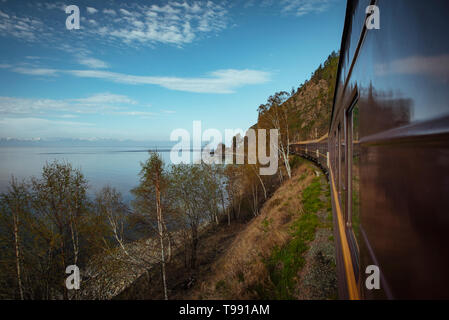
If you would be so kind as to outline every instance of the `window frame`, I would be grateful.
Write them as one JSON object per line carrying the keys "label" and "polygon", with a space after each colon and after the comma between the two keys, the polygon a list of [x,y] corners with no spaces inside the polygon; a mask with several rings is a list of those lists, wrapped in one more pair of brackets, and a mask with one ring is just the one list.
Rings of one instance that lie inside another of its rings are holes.
{"label": "window frame", "polygon": [[346,226],[352,230],[352,198],[353,192],[352,188],[353,170],[352,165],[353,167],[353,112],[357,105],[359,99],[357,93],[350,106],[347,110],[346,114],[347,124],[348,122],[347,129],[346,153],[347,157],[346,160],[347,182],[347,215]]}
{"label": "window frame", "polygon": [[347,139],[346,143],[347,157],[346,162],[347,182],[347,203],[346,205],[347,215],[345,223],[348,236],[349,236],[349,241],[351,253],[355,262],[354,269],[356,276],[356,280],[360,283],[361,279],[360,274],[361,263],[360,258],[360,249],[358,241],[353,228],[353,198],[353,158],[354,154],[353,141],[354,133],[353,135],[354,123],[353,112],[358,105],[359,97],[357,93],[356,94],[345,114],[345,118],[347,119]]}

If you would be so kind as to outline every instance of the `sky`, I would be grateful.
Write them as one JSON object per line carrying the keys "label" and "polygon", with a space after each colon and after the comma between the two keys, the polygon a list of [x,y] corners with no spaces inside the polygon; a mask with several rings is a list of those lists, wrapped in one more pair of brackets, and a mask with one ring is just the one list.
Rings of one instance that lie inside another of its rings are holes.
{"label": "sky", "polygon": [[[13,0],[0,0],[0,138],[33,139],[67,138],[82,139],[111,139],[147,141],[168,141],[173,130],[180,128],[192,132],[193,121],[201,121],[203,130],[214,128],[224,133],[225,129],[247,129],[257,121],[257,109],[271,94],[282,90],[289,91],[303,83],[333,50],[339,51],[343,28],[346,0],[264,0],[154,1],[150,0],[132,1],[92,0],[88,1],[52,2]],[[80,11],[80,29],[66,29],[67,5],[77,5]]]}

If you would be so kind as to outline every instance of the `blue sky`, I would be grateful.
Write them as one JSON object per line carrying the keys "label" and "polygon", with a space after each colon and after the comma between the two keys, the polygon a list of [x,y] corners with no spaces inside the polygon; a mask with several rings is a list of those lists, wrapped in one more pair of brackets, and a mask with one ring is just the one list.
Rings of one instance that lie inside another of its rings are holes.
{"label": "blue sky", "polygon": [[[346,3],[342,0],[186,1],[182,0],[168,1],[88,1],[52,2],[0,0],[0,138],[10,137],[23,139],[40,138],[101,138],[168,141],[173,129],[182,128],[192,132],[192,121],[202,120],[203,129],[215,128],[221,131],[240,128],[245,130],[257,120],[257,108],[274,92],[299,87],[333,50],[339,50]],[[81,30],[66,30],[66,5],[76,5],[80,8]]]}

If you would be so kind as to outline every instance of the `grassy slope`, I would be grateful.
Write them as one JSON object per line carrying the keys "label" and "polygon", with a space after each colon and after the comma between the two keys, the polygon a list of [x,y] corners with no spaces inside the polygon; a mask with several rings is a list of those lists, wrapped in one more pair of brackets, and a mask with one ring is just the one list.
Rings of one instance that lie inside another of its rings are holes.
{"label": "grassy slope", "polygon": [[187,298],[205,299],[327,299],[336,297],[336,281],[332,234],[331,229],[332,225],[329,221],[329,197],[327,185],[324,176],[316,177],[317,169],[309,163],[299,160],[299,166],[294,171],[294,177],[282,185],[274,195],[264,206],[259,217],[255,218],[236,238],[223,256],[213,264],[208,275],[201,279]]}

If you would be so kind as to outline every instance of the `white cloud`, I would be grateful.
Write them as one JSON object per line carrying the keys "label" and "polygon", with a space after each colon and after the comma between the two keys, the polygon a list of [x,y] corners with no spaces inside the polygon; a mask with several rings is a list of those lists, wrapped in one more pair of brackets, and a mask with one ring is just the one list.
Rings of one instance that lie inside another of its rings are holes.
{"label": "white cloud", "polygon": [[[204,2],[195,2],[191,5],[186,2],[169,1],[165,6],[151,5],[131,5],[125,9],[119,9],[121,16],[114,19],[104,19],[98,28],[89,28],[86,32],[90,34],[106,40],[114,41],[118,40],[128,45],[149,45],[158,43],[178,45],[179,46],[190,43],[208,33],[218,32],[226,28],[227,24],[227,9],[223,6],[210,1]],[[106,9],[102,12],[116,16],[116,10]]]}
{"label": "white cloud", "polygon": [[38,7],[40,5],[45,7],[46,10],[56,10],[54,9],[65,11],[65,10],[67,6],[65,3],[61,2],[53,2],[51,3],[42,3],[44,4],[37,3]]}
{"label": "white cloud", "polygon": [[62,99],[58,100],[52,99],[42,99],[7,97],[0,97],[0,114],[19,115],[47,115],[49,114],[61,117],[60,113],[74,113],[83,114],[110,113],[124,111],[128,111],[129,107],[137,105],[138,102],[126,96],[108,93],[100,93],[86,98],[70,99]]}
{"label": "white cloud", "polygon": [[15,97],[0,97],[0,114],[40,114],[44,112],[44,110],[57,110],[66,111],[70,109],[68,103],[62,100],[40,99],[14,98]]}
{"label": "white cloud", "polygon": [[82,65],[86,66],[90,68],[97,69],[104,69],[109,67],[107,63],[101,60],[95,58],[87,57],[79,57],[78,62]]}
{"label": "white cloud", "polygon": [[92,105],[101,104],[129,104],[134,105],[138,103],[134,100],[126,96],[122,95],[113,94],[107,93],[101,93],[94,95],[87,98],[75,99],[72,100],[75,101],[85,104],[94,104]]}
{"label": "white cloud", "polygon": [[116,14],[115,10],[111,9],[105,9],[104,8],[103,13],[110,15],[115,16]]}
{"label": "white cloud", "polygon": [[318,13],[326,11],[330,7],[332,0],[281,0],[282,9],[283,13],[291,13],[300,16],[306,15],[312,13]]}
{"label": "white cloud", "polygon": [[8,19],[11,17],[9,15],[5,13],[0,10],[0,18]]}
{"label": "white cloud", "polygon": [[40,32],[42,33],[44,29],[44,23],[40,19],[31,17],[22,17],[11,14],[4,13],[3,11],[0,11],[0,34],[4,36],[10,36],[21,39],[27,41],[33,41],[31,42],[38,40],[36,35]]}
{"label": "white cloud", "polygon": [[113,72],[96,70],[64,70],[44,69],[22,68],[16,68],[12,70],[23,74],[36,75],[46,75],[53,76],[59,74],[69,74],[81,78],[92,78],[106,80],[118,83],[123,83],[133,85],[157,85],[172,90],[199,93],[213,93],[224,94],[233,93],[237,88],[248,85],[262,84],[270,81],[270,73],[263,71],[245,69],[241,70],[230,69],[214,71],[203,77],[191,78],[171,77],[149,76],[139,76]]}
{"label": "white cloud", "polygon": [[[38,15],[39,19],[32,17],[49,9],[61,8],[65,5],[59,2],[55,4],[49,3],[32,2],[25,8],[31,12],[23,17],[18,17],[12,12],[4,10],[0,12],[0,36],[10,36],[30,42],[42,41],[63,44],[72,39],[90,39],[103,44],[118,43],[133,47],[144,46],[153,46],[157,44],[169,44],[177,46],[182,46],[209,35],[217,33],[226,28],[228,23],[228,12],[226,3],[217,3],[210,1],[195,1],[191,2],[171,0],[162,5],[130,3],[122,5],[123,9],[119,7],[120,3],[103,9],[86,6],[87,15],[91,16],[96,13],[95,20],[82,16],[81,29],[69,36],[62,24],[60,28],[55,28],[55,21],[50,21],[47,15]],[[101,10],[103,14],[98,14]]]}
{"label": "white cloud", "polygon": [[30,128],[30,126],[37,126],[45,128],[52,124],[57,124],[65,126],[77,126],[75,127],[84,126],[93,126],[93,123],[78,122],[64,121],[55,121],[39,118],[35,118],[32,117],[28,118],[6,118],[0,119],[0,124],[5,125],[10,125],[15,126],[19,128],[24,127]]}
{"label": "white cloud", "polygon": [[122,14],[130,16],[131,14],[132,16],[131,12],[127,11],[129,10],[123,9],[122,8],[119,10]]}
{"label": "white cloud", "polygon": [[13,71],[18,73],[30,75],[43,76],[55,76],[58,72],[59,71],[54,69],[40,68],[32,68],[16,67],[18,68],[14,68]]}
{"label": "white cloud", "polygon": [[[32,98],[0,97],[0,137],[13,135],[18,138],[41,137],[89,137],[100,136],[104,137],[113,136],[122,138],[130,134],[129,129],[124,131],[101,128],[102,124],[97,122],[91,123],[81,120],[83,115],[90,114],[118,117],[121,121],[127,118],[145,119],[153,118],[164,112],[157,113],[148,111],[148,107],[126,96],[108,93],[100,93],[85,98],[67,99],[50,99]],[[141,137],[143,133],[136,128],[135,137]],[[80,117],[80,121],[72,120]]]}
{"label": "white cloud", "polygon": [[130,84],[135,85],[141,84],[156,85],[172,90],[199,93],[233,93],[235,89],[247,85],[261,84],[268,82],[270,78],[270,74],[266,72],[254,70],[237,70],[229,69],[227,70],[221,70],[210,73],[208,76],[199,78],[160,77],[150,76],[137,76],[105,71],[87,70],[72,70],[67,72],[75,76],[83,78],[92,78],[108,80],[113,82]]}
{"label": "white cloud", "polygon": [[87,136],[95,134],[98,132],[94,124],[90,123],[60,120],[52,120],[34,117],[15,118],[11,117],[9,118],[0,118],[0,136],[10,136],[12,132],[16,134],[18,138],[41,137],[71,137],[79,135],[81,133]]}
{"label": "white cloud", "polygon": [[152,112],[136,111],[127,111],[125,112],[113,112],[111,113],[117,115],[134,116],[147,117],[151,117],[157,115],[157,114]]}
{"label": "white cloud", "polygon": [[94,13],[98,12],[98,10],[92,7],[86,7],[87,12],[90,14],[96,14]]}

